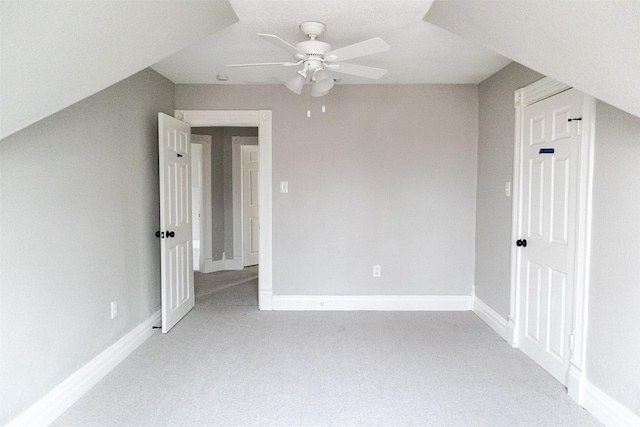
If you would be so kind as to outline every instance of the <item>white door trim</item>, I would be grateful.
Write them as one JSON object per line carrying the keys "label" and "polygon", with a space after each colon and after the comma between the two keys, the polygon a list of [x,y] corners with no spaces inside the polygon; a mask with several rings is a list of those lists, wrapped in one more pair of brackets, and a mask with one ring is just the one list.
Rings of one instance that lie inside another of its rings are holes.
{"label": "white door trim", "polygon": [[192,129],[191,143],[202,144],[201,161],[201,203],[199,223],[200,237],[199,235],[200,244],[199,271],[203,273],[213,272],[211,267],[213,263],[212,254],[212,236],[211,225],[212,221],[211,202],[212,193],[211,182],[211,147],[212,139],[210,135],[203,135],[193,134],[194,129]]}
{"label": "white door trim", "polygon": [[244,145],[255,145],[256,137],[252,137],[232,136],[232,178],[233,222],[233,242],[234,246],[233,254],[234,262],[242,269],[244,265],[243,236],[242,202],[241,177],[241,147]]}
{"label": "white door trim", "polygon": [[[595,99],[585,94],[581,125],[582,137],[578,159],[579,181],[578,185],[576,229],[575,284],[572,330],[573,340],[568,385],[568,394],[581,405],[584,399],[586,338],[587,334],[589,269],[590,251],[592,188],[594,153]],[[507,330],[507,341],[516,348],[519,342],[518,329],[520,300],[519,289],[517,285],[519,274],[518,270],[520,253],[514,243],[518,237],[522,223],[522,161],[523,125],[524,111],[527,106],[571,88],[571,87],[550,78],[544,78],[526,87],[515,91],[514,102],[516,116],[513,179],[514,184],[512,216],[511,274],[510,279],[510,311]]]}
{"label": "white door trim", "polygon": [[[229,111],[207,110],[175,110],[175,117],[188,123],[193,127],[206,127],[210,126],[229,127],[257,127],[258,131],[260,166],[259,176],[260,220],[259,248],[260,254],[259,273],[259,310],[272,310],[272,174],[272,110],[237,110]],[[234,252],[236,246],[234,241]]]}

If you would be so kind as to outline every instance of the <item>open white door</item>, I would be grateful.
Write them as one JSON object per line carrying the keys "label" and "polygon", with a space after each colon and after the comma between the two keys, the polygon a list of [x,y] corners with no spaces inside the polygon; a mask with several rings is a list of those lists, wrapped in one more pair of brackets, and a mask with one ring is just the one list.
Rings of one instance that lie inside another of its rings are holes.
{"label": "open white door", "polygon": [[245,267],[255,265],[259,263],[259,146],[253,145],[242,146],[242,200],[243,206],[242,210],[243,232],[243,255]]}
{"label": "open white door", "polygon": [[194,292],[194,278],[192,256],[191,182],[191,162],[190,125],[165,114],[158,112],[159,144],[160,219],[161,257],[161,294],[162,316],[162,332],[166,333],[193,308],[195,303]]}

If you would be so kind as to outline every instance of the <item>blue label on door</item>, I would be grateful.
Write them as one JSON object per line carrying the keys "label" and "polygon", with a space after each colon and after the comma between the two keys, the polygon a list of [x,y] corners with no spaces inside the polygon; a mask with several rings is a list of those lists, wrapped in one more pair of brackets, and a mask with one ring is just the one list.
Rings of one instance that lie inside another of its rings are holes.
{"label": "blue label on door", "polygon": [[541,148],[539,152],[539,154],[554,154],[555,150],[554,148]]}

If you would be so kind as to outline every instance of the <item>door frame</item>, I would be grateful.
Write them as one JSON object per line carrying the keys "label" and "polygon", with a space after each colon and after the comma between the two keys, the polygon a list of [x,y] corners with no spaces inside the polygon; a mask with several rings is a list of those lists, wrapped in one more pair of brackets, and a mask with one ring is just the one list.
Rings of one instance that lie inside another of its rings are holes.
{"label": "door frame", "polygon": [[[588,296],[590,265],[593,173],[594,161],[595,99],[583,93],[583,111],[581,123],[582,136],[578,157],[578,174],[576,228],[575,278],[574,291],[570,365],[567,386],[570,397],[581,405],[584,398],[586,346],[588,315]],[[514,242],[519,238],[522,222],[522,146],[524,142],[523,127],[524,113],[527,106],[569,89],[572,87],[547,77],[514,92],[515,122],[513,185],[512,225],[510,285],[510,310],[507,328],[507,341],[514,347],[518,347],[520,337],[518,333],[521,318],[519,285],[521,254]]]}
{"label": "door frame", "polygon": [[[259,138],[253,136],[249,137],[237,136],[232,136],[232,188],[233,224],[234,260],[239,259],[240,269],[244,268],[244,221],[242,205],[243,200],[242,183],[242,146],[247,145],[255,145],[245,143]],[[260,141],[258,140],[258,147]]]}
{"label": "door frame", "polygon": [[193,143],[202,145],[201,156],[201,200],[199,226],[200,233],[199,240],[200,244],[199,265],[199,272],[206,273],[206,266],[212,263],[212,239],[211,224],[212,220],[211,203],[211,147],[212,139],[210,135],[203,135],[193,134],[193,128],[192,126],[191,141],[192,145]]}
{"label": "door frame", "polygon": [[258,305],[260,310],[272,310],[272,177],[272,110],[175,110],[175,117],[188,123],[193,127],[257,127],[260,165],[259,177],[260,223],[259,241],[260,261],[258,269],[259,282],[258,297]]}

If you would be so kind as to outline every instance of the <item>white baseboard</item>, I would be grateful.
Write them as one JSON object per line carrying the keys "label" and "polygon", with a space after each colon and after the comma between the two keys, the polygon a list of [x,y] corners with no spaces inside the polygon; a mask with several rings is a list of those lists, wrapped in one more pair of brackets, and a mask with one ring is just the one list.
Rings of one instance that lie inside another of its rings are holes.
{"label": "white baseboard", "polygon": [[569,369],[567,379],[567,393],[576,403],[580,404],[583,399],[583,385],[586,381],[584,375],[582,371],[575,363],[575,361],[571,360],[569,365]]}
{"label": "white baseboard", "polygon": [[475,314],[496,332],[506,341],[507,339],[507,328],[508,322],[506,320],[478,298],[474,296],[473,306],[473,310]]}
{"label": "white baseboard", "polygon": [[230,270],[243,270],[244,268],[241,256],[240,258],[229,259],[225,259],[214,261],[211,259],[205,259],[202,273],[210,273],[219,271]]}
{"label": "white baseboard", "polygon": [[24,412],[9,423],[6,427],[31,426],[46,426],[50,424],[83,396],[87,392],[154,333],[153,326],[161,320],[161,311],[157,311],[152,316],[108,348],[70,376]]}
{"label": "white baseboard", "polygon": [[227,270],[240,270],[244,269],[242,258],[243,257],[235,257],[232,259],[225,259],[224,262],[224,269]]}
{"label": "white baseboard", "polygon": [[259,290],[259,309],[264,311],[268,311],[273,310],[273,299],[272,290]]}
{"label": "white baseboard", "polygon": [[272,295],[272,309],[286,311],[355,311],[359,310],[378,311],[467,311],[472,309],[472,296],[430,296],[398,295],[346,296],[289,295]]}
{"label": "white baseboard", "polygon": [[210,273],[225,270],[224,260],[213,261],[212,259],[206,259],[204,262],[204,267],[202,273]]}
{"label": "white baseboard", "polygon": [[595,417],[600,421],[607,426],[640,426],[640,416],[634,413],[591,383],[585,379],[584,384],[581,405]]}

